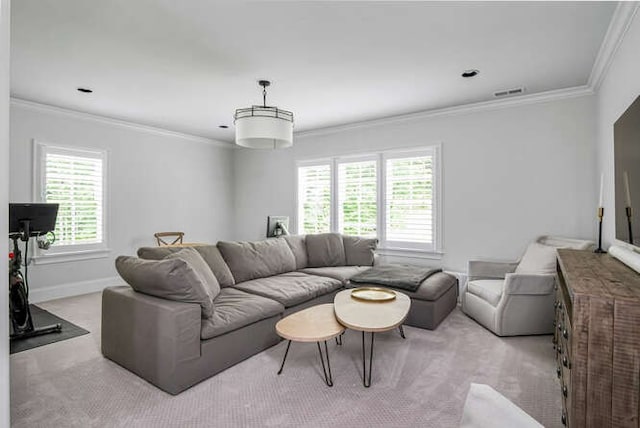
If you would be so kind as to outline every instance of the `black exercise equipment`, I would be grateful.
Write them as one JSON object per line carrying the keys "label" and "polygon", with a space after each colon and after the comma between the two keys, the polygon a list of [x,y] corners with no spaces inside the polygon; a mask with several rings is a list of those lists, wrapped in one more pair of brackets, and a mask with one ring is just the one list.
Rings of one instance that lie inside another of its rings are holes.
{"label": "black exercise equipment", "polygon": [[[18,244],[18,240],[25,242],[25,253],[27,258],[30,237],[36,237],[41,248],[48,247],[55,239],[54,231],[57,216],[58,204],[19,204],[9,203],[9,237],[13,242],[13,252],[10,256],[9,273],[9,313],[12,327],[11,340],[24,339],[30,337],[61,331],[61,323],[40,327],[34,327],[29,306],[28,262],[25,262],[25,276],[21,272],[22,260],[22,255]],[[53,234],[52,240],[41,241],[37,238]],[[41,246],[40,242],[47,243]]]}

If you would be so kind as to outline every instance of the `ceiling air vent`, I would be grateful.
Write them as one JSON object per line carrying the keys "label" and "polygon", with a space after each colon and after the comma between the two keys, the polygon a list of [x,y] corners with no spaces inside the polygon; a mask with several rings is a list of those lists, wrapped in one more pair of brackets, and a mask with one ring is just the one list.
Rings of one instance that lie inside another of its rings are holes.
{"label": "ceiling air vent", "polygon": [[525,92],[525,88],[523,87],[519,87],[517,88],[516,88],[501,90],[494,92],[494,97],[501,97],[517,95],[521,94]]}

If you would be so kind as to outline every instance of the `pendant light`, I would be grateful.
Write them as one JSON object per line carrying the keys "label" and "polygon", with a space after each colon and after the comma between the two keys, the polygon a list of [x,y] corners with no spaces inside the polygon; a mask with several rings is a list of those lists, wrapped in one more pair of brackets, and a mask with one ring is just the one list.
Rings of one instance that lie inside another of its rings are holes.
{"label": "pendant light", "polygon": [[266,88],[270,86],[270,82],[266,80],[261,80],[257,83],[263,88],[263,105],[246,108],[237,109],[234,116],[235,132],[235,141],[237,145],[248,148],[261,149],[274,149],[290,147],[293,143],[293,112],[266,105]]}

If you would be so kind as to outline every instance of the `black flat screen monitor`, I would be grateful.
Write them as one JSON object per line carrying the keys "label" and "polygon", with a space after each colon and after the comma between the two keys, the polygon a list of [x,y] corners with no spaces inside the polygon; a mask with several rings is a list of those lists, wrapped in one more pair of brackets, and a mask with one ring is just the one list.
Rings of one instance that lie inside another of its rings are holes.
{"label": "black flat screen monitor", "polygon": [[45,234],[54,230],[56,221],[59,204],[47,203],[9,203],[9,233],[12,234],[23,232],[24,222],[29,220],[29,235],[34,236]]}

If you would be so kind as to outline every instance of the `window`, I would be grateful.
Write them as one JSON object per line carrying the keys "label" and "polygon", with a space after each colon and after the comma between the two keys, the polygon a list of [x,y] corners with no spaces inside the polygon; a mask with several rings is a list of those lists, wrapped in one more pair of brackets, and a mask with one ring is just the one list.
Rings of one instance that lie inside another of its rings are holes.
{"label": "window", "polygon": [[38,176],[36,192],[39,201],[59,204],[55,233],[56,239],[48,253],[73,252],[105,249],[106,245],[105,209],[106,153],[102,151],[85,150],[55,146],[36,142],[36,169]]}
{"label": "window", "polygon": [[331,183],[331,170],[330,165],[325,164],[300,167],[298,171],[298,229],[299,233],[321,233],[330,231]]}
{"label": "window", "polygon": [[403,157],[386,159],[385,163],[386,171],[385,220],[386,229],[385,233],[387,243],[393,243],[393,246],[401,246],[405,243],[414,243],[433,244],[433,155],[415,157]]}
{"label": "window", "polygon": [[413,250],[436,253],[440,249],[438,219],[438,183],[439,145],[418,150],[392,151],[356,157],[340,157],[312,163],[301,162],[298,166],[298,233],[315,233],[332,231],[367,237],[378,237],[381,248],[392,250]]}
{"label": "window", "polygon": [[338,229],[341,233],[366,237],[377,237],[377,160],[370,160],[358,162],[338,163]]}

